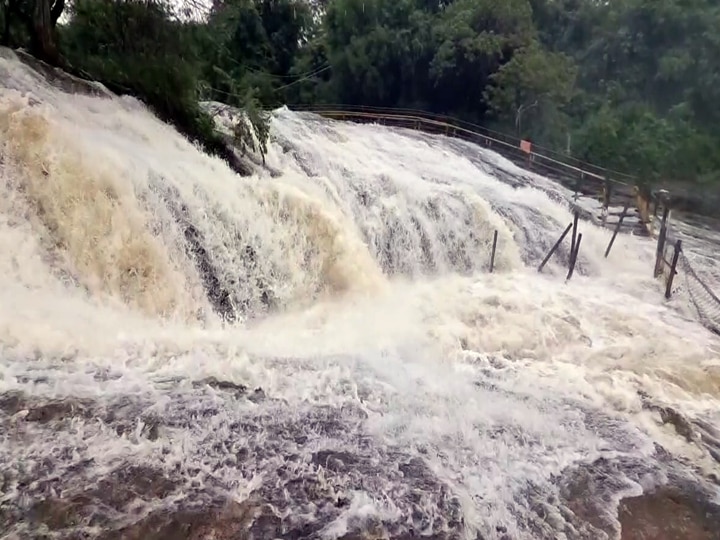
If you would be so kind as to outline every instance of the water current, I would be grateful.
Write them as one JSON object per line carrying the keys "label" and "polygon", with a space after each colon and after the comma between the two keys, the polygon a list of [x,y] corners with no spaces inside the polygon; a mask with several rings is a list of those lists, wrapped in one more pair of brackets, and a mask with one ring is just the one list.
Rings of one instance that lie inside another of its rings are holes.
{"label": "water current", "polygon": [[[621,233],[608,260],[602,256],[612,231],[581,221],[583,239],[575,277],[566,282],[569,243],[565,243],[541,274],[535,268],[573,216],[569,191],[471,143],[382,126],[345,124],[279,108],[274,114],[266,169],[242,179],[218,159],[206,155],[133,99],[64,93],[5,50],[0,61],[0,538],[208,538],[169,528],[167,515],[182,515],[188,524],[203,514],[216,516],[214,527],[242,530],[248,538],[617,538],[617,501],[667,483],[687,483],[711,501],[719,489],[705,478],[718,471],[720,410],[720,347],[717,338],[692,319],[682,305],[664,304],[661,285],[652,278],[653,240]],[[488,273],[494,231],[498,236],[494,273]]]}

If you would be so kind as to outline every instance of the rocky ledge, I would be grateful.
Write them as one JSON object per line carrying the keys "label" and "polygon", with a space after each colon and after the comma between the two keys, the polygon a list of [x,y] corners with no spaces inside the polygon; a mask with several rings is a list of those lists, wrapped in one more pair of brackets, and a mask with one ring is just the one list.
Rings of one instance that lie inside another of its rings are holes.
{"label": "rocky ledge", "polygon": [[[155,404],[133,396],[113,403],[81,399],[43,400],[18,392],[0,393],[0,440],[4,441],[2,461],[15,453],[13,470],[0,469],[0,537],[9,539],[130,540],[338,539],[451,540],[467,538],[460,505],[451,488],[431,471],[421,456],[408,454],[401,449],[369,448],[376,443],[364,438],[355,453],[307,448],[308,436],[315,429],[324,440],[354,432],[362,438],[363,415],[353,410],[322,408],[300,413],[290,424],[276,414],[284,404],[258,389],[210,378],[177,385],[192,394],[196,407],[191,410],[179,405],[184,394],[169,395],[172,407],[163,414],[152,414]],[[657,461],[664,469],[665,483],[638,496],[621,499],[616,515],[607,515],[615,493],[623,489],[617,478],[647,475],[632,458],[601,459],[565,472],[557,480],[561,498],[551,500],[530,486],[523,506],[532,510],[519,525],[529,537],[541,539],[562,536],[568,540],[720,540],[720,506],[716,505],[717,479],[697,479],[674,473],[673,458],[658,446]],[[197,422],[208,422],[222,407],[243,407],[243,420],[230,424],[225,436],[208,440],[203,452],[178,469],[169,466],[164,457],[132,463],[124,459],[108,460],[89,445],[84,456],[73,437],[63,446],[62,436],[90,431],[100,424],[104,434],[146,449],[163,441],[169,431],[190,433]],[[351,503],[334,479],[342,477],[361,489],[393,499],[403,517],[399,520],[365,520],[331,532],[323,529],[346,511]],[[254,470],[262,471],[263,481],[249,494],[233,496],[231,487],[223,482],[223,466],[252,478]],[[504,527],[499,526],[475,540],[515,540]],[[226,445],[223,461],[204,461],[219,445]],[[50,441],[47,456],[28,450],[38,441]],[[557,509],[564,519],[558,526],[545,511],[549,507]],[[262,431],[254,422],[253,411],[262,411]],[[290,455],[282,441],[296,445]],[[266,461],[268,466],[258,469],[259,461]]]}

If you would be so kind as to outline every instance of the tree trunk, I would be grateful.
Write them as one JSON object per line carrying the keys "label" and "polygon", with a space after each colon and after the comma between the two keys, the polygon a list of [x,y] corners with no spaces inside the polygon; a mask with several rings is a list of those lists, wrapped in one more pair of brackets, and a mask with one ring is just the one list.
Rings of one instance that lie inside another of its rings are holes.
{"label": "tree trunk", "polygon": [[35,0],[32,13],[32,26],[31,47],[33,55],[40,59],[52,64],[57,62],[59,55],[57,44],[54,34],[54,29],[51,20],[51,0]]}
{"label": "tree trunk", "polygon": [[55,28],[57,21],[61,15],[64,8],[64,0],[34,0],[31,18],[31,48],[34,56],[53,65],[60,65],[60,53]]}
{"label": "tree trunk", "polygon": [[16,11],[17,11],[16,0],[5,0],[2,2],[4,10],[4,15],[3,19],[4,25],[2,37],[0,44],[7,47],[11,47],[11,21]]}
{"label": "tree trunk", "polygon": [[0,45],[7,47],[11,46],[10,45],[10,29],[9,12],[9,8],[7,4],[4,4],[3,23],[3,31],[2,36],[0,39]]}

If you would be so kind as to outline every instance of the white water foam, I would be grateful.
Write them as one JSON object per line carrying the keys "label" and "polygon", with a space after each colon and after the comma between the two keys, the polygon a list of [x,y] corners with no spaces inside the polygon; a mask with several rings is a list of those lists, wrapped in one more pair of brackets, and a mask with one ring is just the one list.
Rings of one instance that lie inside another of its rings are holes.
{"label": "white water foam", "polygon": [[[218,160],[206,156],[133,100],[66,95],[54,89],[9,55],[0,59],[0,73],[7,86],[0,91],[0,271],[0,393],[7,412],[0,445],[4,476],[0,503],[25,516],[38,498],[77,496],[130,464],[156,470],[177,483],[167,496],[121,507],[104,527],[123,527],[157,510],[186,502],[203,503],[217,497],[271,503],[288,531],[305,530],[327,539],[381,524],[390,535],[410,530],[462,538],[602,538],[605,532],[577,525],[559,477],[600,458],[622,462],[599,491],[581,495],[596,501],[616,535],[614,508],[618,498],[667,479],[667,466],[656,454],[655,443],[707,470],[717,466],[705,446],[676,435],[646,403],[675,408],[687,417],[718,425],[720,370],[718,341],[698,325],[663,306],[658,286],[650,279],[652,243],[621,235],[609,260],[601,258],[611,233],[584,222],[581,266],[572,281],[564,283],[566,251],[553,260],[545,275],[534,268],[571,217],[569,205],[549,182],[512,188],[493,173],[493,155],[469,144],[379,127],[342,124],[284,110],[275,113],[269,162],[282,175],[240,178]],[[74,400],[76,409],[62,420],[28,421],[35,407],[51,399]],[[211,309],[224,304],[219,289],[233,312],[251,316],[249,321],[223,324]],[[493,230],[499,231],[497,273],[485,274]],[[209,377],[263,391],[237,394],[206,382]],[[9,531],[26,537],[40,525],[19,519]],[[87,520],[75,526],[94,535],[98,526]],[[13,410],[7,396],[22,396]]]}

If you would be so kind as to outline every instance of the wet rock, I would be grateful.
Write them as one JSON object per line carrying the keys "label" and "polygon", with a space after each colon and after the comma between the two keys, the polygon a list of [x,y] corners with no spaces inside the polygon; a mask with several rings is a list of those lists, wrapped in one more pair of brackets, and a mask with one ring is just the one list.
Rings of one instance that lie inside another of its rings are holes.
{"label": "wet rock", "polygon": [[405,477],[414,479],[418,483],[418,487],[432,487],[432,484],[438,482],[434,474],[428,467],[422,459],[417,457],[413,457],[408,461],[404,463],[400,463],[398,467]]}
{"label": "wet rock", "polygon": [[120,510],[137,499],[145,500],[158,499],[163,499],[176,489],[177,483],[166,476],[162,471],[140,466],[127,466],[115,470],[107,477],[99,481],[97,487],[87,492],[96,500],[109,507]]}
{"label": "wet rock", "polygon": [[[165,183],[156,183],[154,189],[159,191],[172,215],[183,233],[186,243],[186,251],[193,261],[200,277],[208,299],[215,312],[225,320],[229,322],[234,322],[240,314],[233,299],[233,286],[237,285],[236,281],[232,280],[228,283],[221,280],[222,273],[213,260],[211,255],[206,248],[206,241],[202,232],[192,223],[190,212],[187,207],[182,201],[180,194],[176,188]],[[255,263],[257,255],[253,247],[246,244],[241,254],[249,266]],[[270,295],[266,290],[262,289],[257,293],[269,303]],[[250,307],[246,304],[241,307],[247,311]],[[244,279],[245,275],[237,278]]]}
{"label": "wet rock", "polygon": [[257,404],[263,402],[266,398],[267,397],[263,389],[261,388],[256,388],[253,392],[248,398],[250,401]]}
{"label": "wet rock", "polygon": [[227,390],[234,391],[238,394],[243,394],[247,391],[247,387],[241,384],[234,383],[229,381],[225,381],[219,380],[214,377],[209,377],[195,382],[194,381],[193,386],[197,387],[205,385],[212,387],[219,390]]}
{"label": "wet rock", "polygon": [[22,410],[26,407],[24,393],[17,391],[11,391],[0,394],[0,410],[6,414],[11,416]]}
{"label": "wet rock", "polygon": [[43,524],[51,530],[59,530],[71,528],[79,525],[87,519],[86,511],[90,505],[90,500],[84,497],[78,496],[76,497],[64,499],[55,497],[50,497],[33,506],[27,516],[30,521]]}
{"label": "wet rock", "polygon": [[570,520],[578,531],[584,532],[586,538],[592,538],[593,534],[597,538],[613,536],[616,532],[612,517],[605,510],[605,504],[598,492],[602,490],[603,479],[607,476],[603,469],[608,465],[605,459],[602,463],[596,463],[567,473],[561,489],[561,498],[571,512]]}
{"label": "wet rock", "polygon": [[[19,375],[17,378],[18,382],[25,384],[31,383],[34,384],[45,384],[49,383],[49,378],[46,376],[39,376]],[[71,357],[67,359],[66,354],[58,358],[59,361],[64,362],[72,359],[71,355],[67,355]],[[42,355],[36,352],[36,358],[40,358]]]}
{"label": "wet rock", "polygon": [[677,411],[668,407],[659,407],[657,408],[663,422],[664,423],[673,425],[677,433],[683,437],[689,442],[691,442],[695,439],[692,425],[686,418]]}
{"label": "wet rock", "polygon": [[59,89],[64,92],[72,94],[87,95],[102,97],[114,97],[107,88],[100,83],[93,81],[86,80],[71,74],[59,68],[54,67],[34,57],[25,51],[20,49],[11,52],[9,49],[3,49],[4,54],[13,54],[26,65],[32,68],[52,86]]}
{"label": "wet rock", "polygon": [[128,514],[130,506],[149,501],[164,499],[176,489],[177,483],[166,477],[162,472],[147,467],[127,466],[116,470],[93,486],[78,493],[70,493],[64,496],[50,496],[33,505],[22,517],[36,524],[42,524],[52,531],[71,529],[81,526],[99,526],[106,529],[118,514]]}
{"label": "wet rock", "polygon": [[97,416],[102,419],[103,423],[113,428],[118,436],[132,436],[138,426],[138,421],[143,424],[140,436],[154,441],[158,439],[160,435],[160,431],[163,424],[162,419],[155,413],[148,413],[148,409],[152,408],[152,403],[144,401],[142,398],[131,398],[125,397],[106,406],[101,410],[97,412]]}
{"label": "wet rock", "polygon": [[188,250],[194,261],[204,286],[208,299],[216,312],[225,320],[233,322],[237,315],[233,306],[230,293],[227,289],[221,286],[218,269],[212,264],[209,254],[204,246],[204,239],[200,231],[192,224],[185,220],[176,218],[183,227],[183,232],[188,246]]}
{"label": "wet rock", "polygon": [[159,438],[160,434],[160,423],[159,419],[150,419],[143,427],[140,435],[145,437],[151,441],[155,441]]}
{"label": "wet rock", "polygon": [[670,407],[658,405],[652,402],[650,396],[643,392],[638,392],[642,400],[643,408],[654,411],[658,413],[663,424],[668,424],[673,426],[677,434],[684,438],[688,443],[695,443],[705,448],[705,449],[714,460],[720,463],[720,431],[711,424],[701,419],[689,419],[676,410]]}
{"label": "wet rock", "polygon": [[621,540],[720,540],[720,507],[696,497],[675,487],[665,487],[653,493],[621,500],[618,517],[621,524]]}
{"label": "wet rock", "polygon": [[89,402],[71,399],[65,399],[63,400],[54,400],[40,405],[30,406],[27,414],[24,419],[29,422],[47,423],[53,421],[57,421],[72,417],[91,417],[90,406]]}
{"label": "wet rock", "polygon": [[[450,490],[425,464],[404,449],[381,447],[363,431],[367,412],[349,402],[344,407],[300,405],[288,415],[284,403],[267,398],[255,407],[246,402],[237,417],[218,414],[214,420],[222,437],[209,432],[201,453],[169,470],[148,465],[144,454],[126,458],[120,467],[99,456],[95,465],[75,444],[60,444],[33,467],[12,469],[10,478],[0,477],[0,485],[22,494],[7,510],[0,507],[0,536],[15,532],[22,538],[37,538],[43,533],[55,538],[82,538],[92,526],[101,532],[100,539],[263,539],[318,538],[319,531],[345,513],[357,490],[366,491],[373,497],[390,497],[410,520],[354,521],[347,530],[366,538],[416,538],[421,530],[429,538],[448,540],[462,537],[463,525],[459,503]],[[103,437],[119,435],[129,440],[138,432],[138,422],[145,422],[146,437],[152,438],[159,429],[194,434],[207,416],[219,411],[222,403],[206,386],[260,400],[265,395],[259,388],[249,396],[246,386],[216,379],[196,381],[192,399],[186,400],[187,385],[176,386],[178,392],[160,404],[151,396],[135,395],[95,404],[85,410],[99,421],[86,422],[86,431],[99,430]],[[227,478],[249,478],[262,473],[263,481],[253,490],[254,503],[224,503],[223,496],[238,487]],[[18,432],[43,430],[43,436],[52,437],[63,424],[21,422]],[[25,406],[22,396],[4,396],[8,410]],[[318,451],[319,440],[325,445]]]}
{"label": "wet rock", "polygon": [[209,540],[227,540],[261,538],[249,536],[248,532],[258,513],[258,507],[250,503],[237,503],[231,502],[219,507],[172,510],[161,510],[152,513],[148,516],[133,524],[116,531],[104,531],[97,540]]}
{"label": "wet rock", "polygon": [[[381,538],[387,538],[390,540],[458,540],[462,537],[448,533],[442,533],[428,534],[421,531],[412,531],[391,535],[385,535],[382,531],[374,530],[372,531],[357,533],[350,533],[342,536],[337,540],[375,540]],[[477,540],[483,540],[479,536]]]}
{"label": "wet rock", "polygon": [[327,450],[325,450],[312,454],[311,462],[317,465],[336,472],[346,471],[350,467],[354,466],[358,461],[358,457],[346,452]]}
{"label": "wet rock", "polygon": [[[661,464],[661,472],[656,466],[648,466],[645,459],[628,456],[611,459],[601,458],[595,461],[564,472],[560,479],[560,501],[569,510],[569,514],[563,513],[564,520],[572,526],[573,533],[568,535],[569,528],[564,528],[568,537],[591,540],[603,538],[618,538],[622,540],[720,540],[720,506],[714,503],[716,490],[705,477],[688,474],[685,464],[678,464],[675,458],[660,446],[656,445],[656,462]],[[637,488],[638,484],[645,486],[646,492],[639,496],[627,497],[621,500],[616,514],[610,512],[610,504],[616,495]],[[655,488],[647,487],[654,484],[660,486]]]}

